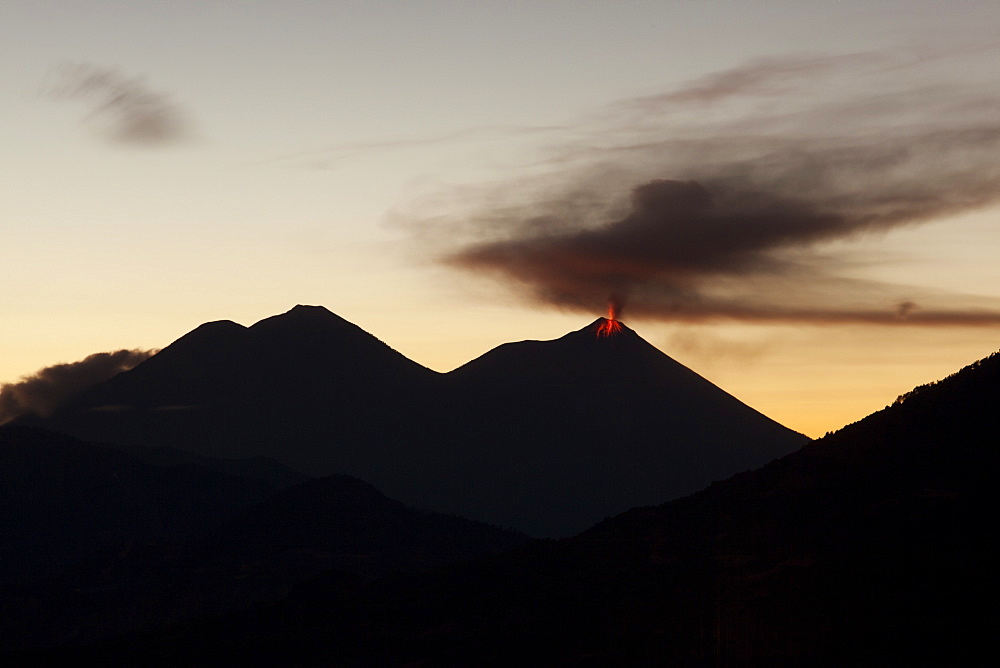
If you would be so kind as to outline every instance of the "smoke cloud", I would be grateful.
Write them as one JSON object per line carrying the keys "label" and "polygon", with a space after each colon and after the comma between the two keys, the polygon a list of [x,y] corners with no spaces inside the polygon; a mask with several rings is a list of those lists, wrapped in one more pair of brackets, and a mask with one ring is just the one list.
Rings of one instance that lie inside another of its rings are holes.
{"label": "smoke cloud", "polygon": [[123,350],[95,353],[80,361],[46,367],[16,383],[5,383],[0,386],[0,425],[22,414],[33,413],[44,417],[49,415],[62,404],[83,390],[123,371],[129,370],[154,354],[156,350]]}
{"label": "smoke cloud", "polygon": [[46,92],[52,97],[84,101],[92,105],[88,120],[107,138],[124,143],[150,145],[165,144],[188,138],[189,124],[183,112],[166,94],[150,89],[140,77],[128,77],[113,69],[100,68],[84,64],[61,67],[54,84]]}
{"label": "smoke cloud", "polygon": [[938,293],[854,276],[848,243],[904,227],[929,223],[1000,202],[1000,96],[994,83],[940,75],[959,68],[960,53],[908,59],[882,54],[852,54],[848,56],[772,59],[709,75],[665,93],[617,103],[576,133],[586,138],[546,149],[528,179],[454,197],[445,211],[420,217],[421,230],[437,231],[438,257],[452,266],[494,276],[521,288],[536,301],[553,306],[601,312],[608,299],[625,303],[628,314],[679,321],[736,320],[941,325],[1000,325],[999,301]]}

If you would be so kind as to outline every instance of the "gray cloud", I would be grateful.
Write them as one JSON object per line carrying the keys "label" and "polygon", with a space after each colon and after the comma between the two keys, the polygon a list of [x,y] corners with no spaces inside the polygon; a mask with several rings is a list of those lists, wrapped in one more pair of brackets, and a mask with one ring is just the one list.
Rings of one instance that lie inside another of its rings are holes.
{"label": "gray cloud", "polygon": [[439,258],[452,266],[492,275],[521,288],[541,304],[598,311],[608,299],[626,301],[631,314],[686,322],[716,319],[933,325],[1000,325],[1000,302],[865,280],[853,276],[843,250],[831,250],[831,243],[850,241],[1000,203],[1000,97],[994,82],[940,80],[926,61],[891,58],[884,54],[853,54],[848,56],[772,59],[713,74],[663,94],[618,103],[582,133],[588,140],[550,148],[528,179],[476,193],[459,193],[443,214],[416,217],[425,236],[436,241]]}
{"label": "gray cloud", "polygon": [[157,351],[123,350],[95,353],[80,361],[46,367],[16,383],[5,383],[0,386],[0,425],[22,414],[31,413],[47,416],[63,403],[85,389],[133,367],[153,355]]}
{"label": "gray cloud", "polygon": [[149,88],[141,77],[128,77],[116,70],[83,64],[63,66],[46,92],[51,97],[87,102],[90,108],[87,120],[109,139],[132,144],[155,145],[179,141],[188,138],[190,125],[185,113],[164,93]]}

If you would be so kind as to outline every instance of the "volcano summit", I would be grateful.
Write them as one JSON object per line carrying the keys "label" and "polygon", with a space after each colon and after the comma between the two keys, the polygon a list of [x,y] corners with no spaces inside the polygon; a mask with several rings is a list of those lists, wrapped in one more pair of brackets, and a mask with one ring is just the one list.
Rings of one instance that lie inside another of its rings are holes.
{"label": "volcano summit", "polygon": [[132,445],[169,446],[221,457],[268,456],[311,475],[348,474],[364,479],[392,497],[419,508],[458,514],[542,536],[568,536],[629,507],[665,502],[794,450],[808,440],[760,414],[655,348],[622,323],[604,318],[555,340],[506,343],[449,373],[439,374],[416,364],[361,329],[321,307],[301,306],[248,327],[225,321],[202,325],[138,366],[89,389],[48,419],[22,419],[83,438]]}

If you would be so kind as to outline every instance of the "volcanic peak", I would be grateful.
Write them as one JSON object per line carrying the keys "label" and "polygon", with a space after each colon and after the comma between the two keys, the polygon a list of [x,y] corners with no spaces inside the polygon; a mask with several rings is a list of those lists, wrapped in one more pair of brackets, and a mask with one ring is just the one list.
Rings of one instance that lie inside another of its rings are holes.
{"label": "volcanic peak", "polygon": [[594,334],[599,338],[609,338],[617,336],[624,331],[624,325],[616,319],[606,318],[600,318],[593,324],[595,325]]}
{"label": "volcanic peak", "polygon": [[329,329],[334,327],[345,328],[351,328],[352,324],[322,306],[298,305],[284,313],[266,318],[252,325],[250,329],[261,330],[271,330],[277,328],[286,330],[323,329]]}
{"label": "volcanic peak", "polygon": [[565,337],[575,337],[597,339],[605,341],[619,339],[624,336],[624,337],[641,340],[641,337],[633,330],[618,320],[600,317],[581,329],[568,333]]}
{"label": "volcanic peak", "polygon": [[313,352],[320,351],[327,355],[333,354],[336,347],[341,354],[355,354],[351,347],[360,346],[369,351],[375,348],[389,348],[385,344],[359,327],[321,306],[298,305],[287,312],[266,318],[255,323],[248,329],[256,346],[264,351],[277,349],[298,350],[309,349]]}

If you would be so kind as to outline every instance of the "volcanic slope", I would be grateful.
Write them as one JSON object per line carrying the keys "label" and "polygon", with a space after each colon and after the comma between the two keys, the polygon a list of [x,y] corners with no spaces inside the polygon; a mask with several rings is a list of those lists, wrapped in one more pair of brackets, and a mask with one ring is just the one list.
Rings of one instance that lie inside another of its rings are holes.
{"label": "volcanic slope", "polygon": [[363,330],[322,307],[300,305],[283,314],[271,317],[247,327],[226,320],[203,324],[133,369],[94,386],[45,421],[27,419],[83,438],[133,445],[177,448],[217,457],[270,456],[312,476],[361,470],[370,473],[367,460],[390,461],[438,373],[418,365]]}
{"label": "volcanic slope", "polygon": [[321,307],[300,306],[247,328],[227,321],[205,324],[133,369],[92,388],[42,424],[86,439],[185,449],[212,456],[268,456],[312,475],[343,474],[357,476],[402,502],[423,509],[457,514],[543,536],[567,536],[631,506],[659,502],[689,493],[713,481],[759,465],[803,445],[807,439],[764,417],[654,348],[626,326],[615,336],[597,336],[603,319],[554,341],[505,344],[448,374],[438,374],[411,361],[364,331]]}
{"label": "volcanic slope", "polygon": [[586,327],[551,341],[527,341],[502,345],[446,375],[455,415],[476,416],[462,422],[463,449],[448,461],[457,470],[437,487],[470,485],[456,494],[469,495],[473,489],[487,489],[488,515],[537,535],[568,535],[626,508],[660,502],[696,491],[712,482],[761,465],[804,444],[807,439],[762,415],[655,348],[622,323],[617,333],[603,335],[609,321],[602,317]]}

